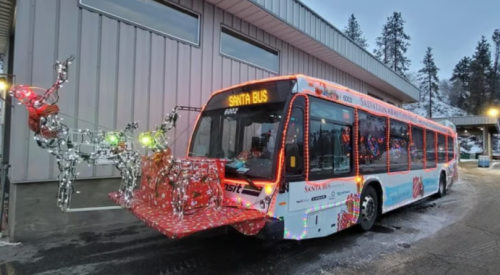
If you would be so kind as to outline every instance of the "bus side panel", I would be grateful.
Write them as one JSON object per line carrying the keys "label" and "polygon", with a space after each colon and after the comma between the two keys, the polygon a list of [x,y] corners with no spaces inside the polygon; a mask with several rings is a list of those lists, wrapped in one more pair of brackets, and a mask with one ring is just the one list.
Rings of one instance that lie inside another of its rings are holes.
{"label": "bus side panel", "polygon": [[383,189],[384,199],[382,212],[385,213],[437,193],[439,185],[439,174],[442,164],[438,164],[438,168],[429,171],[419,170],[410,171],[406,173],[382,174],[373,175],[365,177],[367,180],[373,178],[380,180]]}
{"label": "bus side panel", "polygon": [[285,239],[303,239],[321,237],[327,236],[346,228],[354,225],[359,213],[359,203],[355,201],[359,196],[356,183],[351,180],[334,179],[328,182],[330,180],[323,180],[307,184],[305,181],[290,183],[288,195],[288,212],[284,215],[285,227]]}

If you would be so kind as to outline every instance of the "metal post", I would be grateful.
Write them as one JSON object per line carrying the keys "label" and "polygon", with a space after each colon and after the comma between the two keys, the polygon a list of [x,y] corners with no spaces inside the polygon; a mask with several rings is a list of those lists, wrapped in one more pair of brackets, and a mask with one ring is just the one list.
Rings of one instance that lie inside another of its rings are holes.
{"label": "metal post", "polygon": [[488,134],[487,127],[485,124],[482,128],[482,132],[483,147],[483,151],[482,155],[487,155],[488,149],[488,145],[487,136]]}
{"label": "metal post", "polygon": [[2,237],[2,233],[3,233],[2,229],[4,214],[4,207],[6,203],[4,202],[6,202],[5,198],[8,193],[9,188],[7,180],[7,173],[10,166],[9,164],[4,164],[2,168],[1,177],[0,179],[2,187],[0,199],[0,238]]}

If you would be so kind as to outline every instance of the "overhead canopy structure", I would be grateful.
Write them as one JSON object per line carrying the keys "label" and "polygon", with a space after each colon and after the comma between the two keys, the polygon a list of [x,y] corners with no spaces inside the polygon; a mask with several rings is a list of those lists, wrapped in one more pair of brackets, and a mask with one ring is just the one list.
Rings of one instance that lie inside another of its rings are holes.
{"label": "overhead canopy structure", "polygon": [[448,120],[455,124],[459,132],[466,130],[470,131],[472,130],[481,131],[486,130],[492,134],[496,134],[500,133],[500,119],[496,117],[486,116],[466,116],[462,117],[453,117],[437,118],[433,120],[437,121],[444,120]]}

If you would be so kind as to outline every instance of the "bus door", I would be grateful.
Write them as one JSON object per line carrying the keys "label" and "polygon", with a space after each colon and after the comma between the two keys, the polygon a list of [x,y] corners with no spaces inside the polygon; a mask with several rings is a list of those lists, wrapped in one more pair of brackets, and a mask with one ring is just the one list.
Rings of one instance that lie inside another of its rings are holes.
{"label": "bus door", "polygon": [[[292,110],[286,134],[285,146],[286,172],[289,185],[289,197],[288,210],[291,215],[307,213],[307,220],[308,228],[316,226],[321,227],[326,226],[332,230],[340,229],[342,223],[350,224],[355,218],[353,201],[358,194],[358,188],[354,180],[353,139],[354,109],[340,104],[316,98],[310,97],[309,121],[304,122],[303,110],[298,97]],[[307,146],[309,158],[304,153],[305,146]],[[307,169],[309,174],[308,182],[305,176]],[[305,126],[309,125],[307,134]]]}

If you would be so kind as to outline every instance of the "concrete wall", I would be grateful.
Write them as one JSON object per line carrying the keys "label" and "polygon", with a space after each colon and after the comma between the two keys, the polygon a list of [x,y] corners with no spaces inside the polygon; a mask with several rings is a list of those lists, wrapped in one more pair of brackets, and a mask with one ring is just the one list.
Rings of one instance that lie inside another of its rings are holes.
{"label": "concrete wall", "polygon": [[[57,182],[47,182],[45,183],[32,183],[16,184],[11,186],[11,194],[9,220],[9,236],[11,241],[20,242],[28,242],[51,235],[73,235],[84,232],[95,231],[101,230],[108,226],[118,226],[123,225],[129,226],[133,224],[143,224],[139,220],[127,211],[122,209],[91,212],[62,213],[56,205]],[[72,208],[104,206],[110,206],[114,204],[107,198],[107,194],[117,190],[119,185],[119,180],[92,180],[90,181],[79,181],[75,184],[76,190],[80,191],[80,194],[73,194]]]}
{"label": "concrete wall", "polygon": [[[270,72],[221,56],[219,50],[220,28],[222,24],[280,51],[281,74],[302,73],[334,81],[365,93],[370,92],[398,104],[396,99],[282,41],[214,6],[201,0],[180,0],[179,4],[202,15],[201,43],[199,47],[185,44],[173,39],[136,27],[79,7],[78,0],[18,0],[16,21],[16,42],[14,71],[17,82],[42,87],[50,87],[55,76],[51,68],[54,61],[75,54],[77,58],[69,73],[70,82],[61,90],[60,106],[62,115],[70,128],[109,129],[123,128],[130,120],[140,120],[140,131],[153,128],[171,108],[177,105],[201,106],[215,90],[245,81],[271,76]],[[44,150],[37,147],[27,126],[27,112],[23,107],[14,109],[11,134],[13,153],[10,161],[12,165],[11,178],[12,182],[30,182],[56,179],[58,172],[54,159]],[[183,156],[196,113],[184,113],[172,137],[176,142],[173,148],[176,154]],[[110,167],[87,168],[83,166],[79,169],[83,178],[118,176],[117,172]]]}

